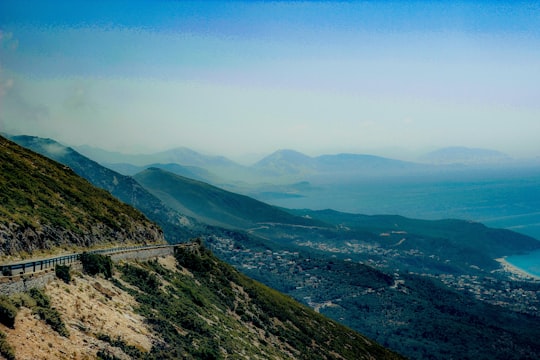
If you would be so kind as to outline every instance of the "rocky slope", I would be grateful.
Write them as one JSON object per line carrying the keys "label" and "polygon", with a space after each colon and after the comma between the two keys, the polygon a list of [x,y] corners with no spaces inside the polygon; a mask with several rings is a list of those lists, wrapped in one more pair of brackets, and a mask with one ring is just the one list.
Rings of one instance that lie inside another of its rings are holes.
{"label": "rocky slope", "polygon": [[[68,283],[56,279],[43,290],[13,295],[8,298],[0,298],[0,309],[11,307],[17,313],[13,326],[7,326],[0,317],[0,334],[4,334],[3,354],[21,359],[206,359],[401,359],[402,357],[385,349],[371,340],[246,277],[216,258],[198,242],[179,246],[174,255],[145,262],[124,262],[116,265],[112,278],[105,279],[102,274],[95,276],[75,272]],[[57,315],[53,325],[41,316],[39,306],[44,306]]]}
{"label": "rocky slope", "polygon": [[9,257],[16,258],[41,251],[63,250],[84,247],[105,246],[109,244],[145,244],[165,242],[160,228],[135,209],[119,201],[106,191],[98,189],[77,175],[69,168],[24,148],[0,136],[0,259]]}

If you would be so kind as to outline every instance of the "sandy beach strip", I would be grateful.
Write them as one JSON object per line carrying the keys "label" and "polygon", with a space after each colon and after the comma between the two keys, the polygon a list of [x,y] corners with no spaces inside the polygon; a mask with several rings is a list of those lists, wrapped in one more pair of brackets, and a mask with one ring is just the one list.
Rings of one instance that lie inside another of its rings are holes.
{"label": "sandy beach strip", "polygon": [[540,281],[540,276],[537,276],[529,273],[524,270],[517,267],[510,263],[506,260],[506,257],[501,257],[503,258],[498,258],[494,260],[498,262],[499,262],[504,270],[505,271],[510,273],[516,276],[521,279]]}

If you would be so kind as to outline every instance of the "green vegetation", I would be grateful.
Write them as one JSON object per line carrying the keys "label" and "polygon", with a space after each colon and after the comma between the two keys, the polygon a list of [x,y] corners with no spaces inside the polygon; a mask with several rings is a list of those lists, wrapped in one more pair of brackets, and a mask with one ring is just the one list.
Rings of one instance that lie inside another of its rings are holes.
{"label": "green vegetation", "polygon": [[0,355],[2,355],[5,359],[10,360],[15,360],[16,358],[15,353],[13,349],[6,339],[6,335],[1,331],[0,332]]}
{"label": "green vegetation", "polygon": [[55,266],[55,275],[66,283],[70,283],[71,279],[71,275],[70,271],[71,267],[68,265],[63,265],[59,264]]}
{"label": "green vegetation", "polygon": [[274,222],[305,225],[319,225],[319,222],[295,216],[275,207],[246,196],[233,193],[202,182],[183,177],[157,168],[150,168],[134,176],[134,178],[152,193],[170,207],[180,212],[187,213],[194,217],[198,220],[213,225],[228,228],[246,228],[261,222]]}
{"label": "green vegetation", "polygon": [[[225,240],[216,237],[209,239],[208,243],[220,258],[227,259],[240,268],[249,276],[289,295],[300,301],[320,309],[321,313],[342,323],[374,339],[384,346],[414,359],[472,358],[485,359],[515,359],[534,358],[540,351],[539,343],[540,331],[538,316],[519,313],[475,299],[471,293],[452,290],[437,280],[415,274],[394,270],[394,264],[387,266],[394,271],[391,276],[378,269],[349,260],[355,254],[341,254],[336,250],[349,247],[330,246],[332,258],[326,252],[305,247],[278,244],[267,241],[263,243],[243,238],[237,241]],[[511,284],[495,290],[500,294],[517,286],[521,292],[525,290],[538,293],[540,284]],[[391,256],[380,256],[388,264],[392,260]]]}
{"label": "green vegetation", "polygon": [[[119,338],[112,338],[108,335],[104,334],[98,334],[97,338],[108,343],[114,347],[119,347],[122,351],[133,359],[142,359],[145,357],[145,353],[140,350],[136,347],[128,344],[123,340]],[[103,352],[102,357],[112,356],[105,353]]]}
{"label": "green vegetation", "polygon": [[108,256],[92,253],[84,252],[79,256],[83,266],[83,270],[90,275],[94,275],[101,274],[108,278],[112,278],[113,266],[112,259]]}
{"label": "green vegetation", "polygon": [[6,326],[14,329],[15,320],[18,310],[17,308],[9,298],[5,296],[0,296],[0,322]]}
{"label": "green vegetation", "polygon": [[15,254],[22,251],[31,252],[38,249],[48,249],[61,246],[90,246],[100,242],[120,242],[122,238],[137,242],[156,242],[162,240],[157,236],[161,233],[158,228],[147,220],[140,212],[116,199],[106,191],[96,188],[75,174],[69,168],[23,148],[0,136],[0,224],[15,224],[9,229],[26,229],[35,233],[49,233],[48,237],[36,235],[36,239],[32,241],[6,242],[1,245],[0,252],[4,254]]}
{"label": "green vegetation", "polygon": [[157,260],[136,264],[127,263],[117,269],[122,280],[135,287],[124,287],[120,281],[114,280],[115,285],[131,293],[139,304],[137,310],[163,339],[163,344],[157,345],[148,353],[138,353],[119,339],[104,338],[111,345],[130,351],[130,356],[135,359],[211,359],[234,358],[239,354],[247,358],[335,359],[362,359],[370,356],[382,359],[401,358],[359,334],[320,315],[290,298],[250,279],[216,258],[210,251],[198,242],[176,248],[175,257],[178,263],[178,271],[163,268]]}
{"label": "green vegetation", "polygon": [[36,288],[31,288],[29,294],[36,302],[36,306],[32,309],[34,313],[38,314],[40,318],[46,322],[55,331],[62,336],[69,337],[69,332],[59,313],[55,308],[51,308],[50,300],[48,296],[41,290]]}

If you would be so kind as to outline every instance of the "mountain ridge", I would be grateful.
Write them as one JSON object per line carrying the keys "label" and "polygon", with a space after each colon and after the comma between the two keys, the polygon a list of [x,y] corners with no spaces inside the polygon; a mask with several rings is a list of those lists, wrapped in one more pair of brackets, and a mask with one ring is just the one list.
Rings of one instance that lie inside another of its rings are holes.
{"label": "mountain ridge", "polygon": [[48,158],[28,150],[0,136],[0,196],[2,200],[0,208],[1,229],[0,234],[1,256],[17,256],[23,252],[30,253],[49,250],[62,247],[71,248],[75,246],[88,247],[113,243],[159,243],[164,241],[161,229],[154,223],[148,220],[145,215],[118,200],[107,192],[97,188],[75,174],[71,169]]}

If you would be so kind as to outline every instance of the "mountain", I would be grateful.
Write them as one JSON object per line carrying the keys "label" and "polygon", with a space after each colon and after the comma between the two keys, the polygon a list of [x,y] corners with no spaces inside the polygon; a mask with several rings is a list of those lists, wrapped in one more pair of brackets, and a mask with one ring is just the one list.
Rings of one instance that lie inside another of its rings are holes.
{"label": "mountain", "polygon": [[259,223],[272,222],[303,225],[313,225],[317,223],[307,219],[294,216],[277,208],[243,195],[236,194],[205,183],[173,174],[157,168],[150,168],[134,176],[136,180],[170,207],[178,211],[189,215],[203,222],[222,227],[247,229],[255,226]]}
{"label": "mountain", "polygon": [[312,158],[299,152],[292,150],[279,150],[257,162],[251,167],[264,175],[271,176],[301,176],[312,175],[315,170],[315,160]]}
{"label": "mountain", "polygon": [[249,169],[222,156],[212,156],[204,155],[185,147],[181,147],[161,152],[150,154],[123,154],[115,152],[111,152],[87,146],[75,147],[81,153],[108,167],[120,169],[121,168],[127,169],[125,164],[133,165],[146,168],[158,164],[178,164],[199,176],[203,176],[207,181],[237,181],[251,176]]}
{"label": "mountain", "polygon": [[[540,283],[528,281],[508,273],[488,255],[474,249],[472,239],[481,234],[478,242],[498,243],[508,233],[485,229],[479,225],[459,230],[466,222],[450,222],[424,224],[431,235],[408,233],[404,228],[413,231],[402,219],[387,217],[389,226],[379,226],[375,221],[372,228],[347,226],[345,221],[339,221],[334,228],[301,227],[275,224],[259,228],[256,233],[263,241],[236,237],[212,236],[205,240],[216,254],[249,276],[374,339],[385,346],[412,359],[534,359],[540,354],[540,321],[537,310],[540,306]],[[527,238],[528,248],[539,241]],[[315,219],[317,214],[302,212]],[[486,232],[499,238],[491,240]],[[459,234],[467,235],[458,243]]]}
{"label": "mountain", "polygon": [[211,183],[221,181],[218,177],[206,170],[195,166],[183,166],[175,163],[163,164],[156,163],[143,166],[137,166],[125,163],[117,163],[113,164],[106,164],[107,167],[124,175],[132,176],[150,167],[158,168],[186,177],[201,181],[209,182]]}
{"label": "mountain", "polygon": [[[91,247],[113,244],[139,244],[164,242],[161,230],[157,225],[151,222],[140,212],[116,199],[107,192],[97,188],[78,176],[69,168],[26,149],[0,136],[0,255],[18,257],[24,252],[31,254],[37,251],[48,251],[60,248]],[[61,152],[61,149],[52,146],[50,151]]]}
{"label": "mountain", "polygon": [[425,154],[421,159],[424,162],[436,164],[461,164],[470,165],[506,163],[510,162],[512,159],[507,155],[495,150],[478,148],[458,147],[448,147],[440,149]]}
{"label": "mountain", "polygon": [[301,153],[291,150],[280,150],[264,158],[252,166],[252,169],[266,176],[283,177],[285,178],[290,177],[297,179],[323,179],[334,178],[336,181],[359,176],[368,178],[393,174],[393,175],[415,171],[423,171],[431,168],[424,165],[381,157],[371,155],[357,154],[347,154],[325,155],[314,157],[310,157]]}
{"label": "mountain", "polygon": [[[9,309],[17,314],[11,327],[3,325],[4,317],[0,318],[0,354],[9,359],[65,358],[67,353],[72,358],[123,359],[308,359],[403,359],[400,355],[387,350],[372,340],[311,310],[288,297],[248,278],[218,259],[198,241],[176,247],[174,255],[146,261],[125,260],[116,266],[112,277],[107,279],[102,276],[77,273],[67,282],[56,280],[41,290],[34,289],[26,293],[0,298],[0,309]],[[45,317],[40,314],[52,314]]]}
{"label": "mountain", "polygon": [[[537,358],[540,353],[539,337],[540,321],[536,313],[540,305],[540,284],[524,280],[506,271],[492,258],[537,248],[538,241],[512,232],[488,228],[478,223],[452,220],[430,221],[409,219],[397,216],[369,216],[339,213],[331,211],[287,210],[264,206],[244,197],[224,191],[210,185],[177,176],[158,169],[150,169],[140,174],[148,177],[153,192],[159,192],[162,199],[218,223],[226,222],[232,231],[209,227],[202,237],[215,254],[247,275],[292,297],[317,311],[373,338],[378,342],[411,358],[420,359],[472,358],[485,359],[518,359]],[[164,300],[154,300],[153,304],[160,304]],[[298,183],[301,189],[309,183]]]}
{"label": "mountain", "polygon": [[172,243],[183,242],[197,234],[201,226],[194,220],[169,208],[131,177],[122,175],[105,167],[90,159],[80,154],[76,151],[53,140],[30,136],[13,136],[11,139],[21,145],[61,163],[71,168],[75,173],[89,181],[94,185],[109,192],[122,201],[133,206],[143,212],[152,220],[160,225],[168,242]]}
{"label": "mountain", "polygon": [[[82,259],[84,272],[100,272],[104,265],[115,271],[92,274],[62,268],[62,281],[54,280],[42,289],[33,288],[21,293],[0,296],[0,357],[10,359],[63,358],[67,355],[76,358],[120,359],[213,359],[233,357],[239,354],[247,359],[402,359],[400,355],[387,350],[370,339],[313,311],[280,293],[252,280],[218,259],[198,241],[176,247],[173,256],[147,261],[125,261],[113,267],[108,257],[97,255]],[[35,250],[64,251],[76,246],[83,247],[164,242],[160,229],[135,209],[115,199],[107,192],[93,186],[65,166],[22,147],[4,138],[0,138],[0,218],[2,255],[8,254],[14,257],[35,256]],[[63,153],[65,149],[52,142],[46,142],[52,152]]]}
{"label": "mountain", "polygon": [[[401,252],[416,251],[430,255],[422,261],[420,268],[415,267],[410,257],[403,257],[405,261],[397,266],[403,269],[407,268],[412,271],[427,271],[431,273],[445,272],[450,273],[471,273],[471,266],[479,267],[485,271],[492,271],[500,268],[499,263],[493,259],[521,253],[540,250],[540,242],[531,237],[508,230],[490,228],[480,223],[454,219],[428,220],[412,219],[395,215],[365,215],[344,213],[332,210],[314,211],[305,209],[301,210],[288,210],[298,216],[306,217],[336,226],[340,231],[333,236],[332,243],[338,246],[362,239],[362,242],[387,249],[399,248]],[[395,259],[396,263],[401,260]]]}

